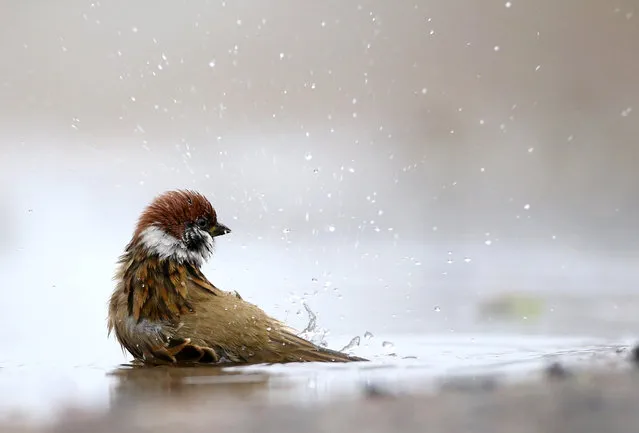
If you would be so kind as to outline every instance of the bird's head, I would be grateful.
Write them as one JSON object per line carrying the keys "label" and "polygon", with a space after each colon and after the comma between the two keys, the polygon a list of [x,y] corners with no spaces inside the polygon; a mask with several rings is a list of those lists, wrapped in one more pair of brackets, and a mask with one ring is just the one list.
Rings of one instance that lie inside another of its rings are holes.
{"label": "bird's head", "polygon": [[130,246],[143,248],[151,255],[156,255],[163,259],[171,259],[183,263],[187,262],[196,266],[200,266],[211,257],[214,247],[214,238],[232,232],[229,228],[218,222],[216,212],[208,200],[202,194],[188,190],[167,191],[155,198],[147,207],[140,217]]}

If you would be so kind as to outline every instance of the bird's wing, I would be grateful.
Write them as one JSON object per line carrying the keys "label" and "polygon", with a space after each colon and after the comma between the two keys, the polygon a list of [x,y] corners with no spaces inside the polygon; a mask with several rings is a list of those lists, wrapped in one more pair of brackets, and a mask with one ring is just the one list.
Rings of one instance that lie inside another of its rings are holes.
{"label": "bird's wing", "polygon": [[294,331],[275,319],[270,317],[258,307],[242,299],[237,292],[222,291],[209,282],[198,269],[188,279],[189,302],[194,312],[181,315],[180,324],[175,333],[175,343],[170,354],[177,363],[214,364],[221,363],[244,364],[298,362],[340,362],[361,361],[365,360],[318,346],[296,335]]}
{"label": "bird's wing", "polygon": [[315,345],[315,344],[295,334],[291,328],[284,327],[271,335],[271,339],[276,347],[280,346],[287,349],[282,351],[282,355],[286,359],[274,362],[341,362],[366,361],[366,359],[350,355]]}

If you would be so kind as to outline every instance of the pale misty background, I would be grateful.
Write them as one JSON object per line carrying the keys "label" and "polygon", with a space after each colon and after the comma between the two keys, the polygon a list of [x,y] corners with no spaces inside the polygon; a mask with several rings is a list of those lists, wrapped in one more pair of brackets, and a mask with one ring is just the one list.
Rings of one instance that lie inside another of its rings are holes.
{"label": "pale misty background", "polygon": [[[638,228],[639,96],[639,12],[636,1],[567,0],[489,1],[195,1],[183,2],[69,1],[62,3],[1,0],[0,5],[0,146],[0,261],[4,310],[0,318],[1,361],[30,363],[64,359],[85,363],[105,359],[124,360],[115,341],[106,339],[105,315],[115,261],[128,241],[139,212],[158,193],[171,188],[194,188],[208,196],[233,234],[218,239],[216,255],[204,271],[221,288],[233,289],[278,317],[302,329],[308,320],[299,302],[303,297],[318,315],[319,325],[335,335],[458,332],[476,329],[478,304],[502,292],[525,291],[544,296],[595,296],[607,321],[635,314],[631,303],[607,300],[637,293]],[[599,331],[599,323],[586,313],[575,325],[587,334]],[[573,313],[571,302],[551,308],[555,315]]]}

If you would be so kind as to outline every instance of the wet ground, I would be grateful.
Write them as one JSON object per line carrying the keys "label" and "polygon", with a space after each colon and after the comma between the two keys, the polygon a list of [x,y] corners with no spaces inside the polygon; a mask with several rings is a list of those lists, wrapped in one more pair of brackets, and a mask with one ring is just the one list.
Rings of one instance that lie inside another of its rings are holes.
{"label": "wet ground", "polygon": [[[16,432],[45,432],[202,431],[295,431],[324,432],[351,431],[393,431],[408,432],[429,431],[526,432],[633,432],[639,417],[634,407],[638,394],[639,376],[629,361],[630,351],[625,347],[566,340],[520,342],[506,350],[507,341],[485,341],[473,336],[478,343],[474,350],[462,345],[443,346],[441,341],[430,348],[440,347],[441,356],[428,362],[416,360],[381,360],[359,365],[313,365],[259,366],[226,370],[206,368],[177,369],[160,367],[151,369],[119,368],[105,376],[109,390],[109,402],[101,407],[79,409],[75,406],[59,407],[54,420],[14,417],[7,418],[1,431]],[[444,371],[448,361],[452,363],[445,374],[436,374]]]}
{"label": "wet ground", "polygon": [[[627,410],[639,379],[632,371],[631,352],[633,341],[626,330],[632,328],[631,297],[609,298],[608,303],[591,303],[587,297],[544,299],[513,293],[487,299],[476,306],[475,333],[450,331],[427,334],[365,334],[351,341],[351,336],[330,336],[331,347],[339,348],[351,343],[350,351],[369,358],[372,362],[349,364],[298,364],[225,368],[135,368],[105,359],[102,363],[75,364],[71,361],[5,363],[0,371],[0,407],[5,431],[124,431],[132,427],[156,431],[212,431],[253,431],[260,426],[268,426],[267,430],[342,431],[346,428],[376,431],[421,431],[427,423],[432,431],[574,431],[590,418],[601,430],[583,429],[578,431],[626,431],[623,424],[614,428],[611,420],[632,421],[636,411]],[[619,305],[608,321],[600,310],[611,308],[609,302]],[[554,314],[568,305],[573,306],[571,314]]]}

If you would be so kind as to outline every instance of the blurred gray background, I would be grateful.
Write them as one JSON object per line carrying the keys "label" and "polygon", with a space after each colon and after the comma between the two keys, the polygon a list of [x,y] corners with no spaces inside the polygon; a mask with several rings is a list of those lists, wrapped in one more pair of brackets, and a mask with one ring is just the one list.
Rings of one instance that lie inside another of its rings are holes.
{"label": "blurred gray background", "polygon": [[[611,319],[636,313],[629,301],[605,303],[607,298],[637,293],[638,225],[639,8],[636,1],[575,0],[343,1],[83,1],[49,2],[0,0],[0,265],[4,311],[0,318],[0,338],[4,359],[96,358],[119,352],[115,341],[106,339],[105,315],[115,261],[128,241],[139,212],[158,193],[171,188],[194,188],[207,195],[234,234],[219,239],[216,256],[204,269],[214,284],[234,290],[295,326],[305,327],[304,299],[318,315],[320,325],[335,334],[358,335],[369,332],[447,332],[472,327],[476,305],[502,292],[522,291],[541,296],[595,296]],[[599,324],[586,313],[579,324],[595,332]],[[553,313],[570,312],[573,301],[552,308]]]}

